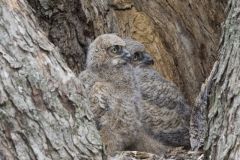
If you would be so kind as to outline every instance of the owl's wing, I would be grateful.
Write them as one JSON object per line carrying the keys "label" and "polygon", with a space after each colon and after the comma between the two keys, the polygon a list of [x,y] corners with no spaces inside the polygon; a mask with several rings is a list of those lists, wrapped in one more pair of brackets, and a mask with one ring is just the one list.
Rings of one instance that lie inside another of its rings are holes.
{"label": "owl's wing", "polygon": [[184,97],[178,89],[173,83],[162,78],[161,79],[154,77],[150,77],[152,78],[145,79],[145,81],[141,83],[140,87],[143,98],[145,102],[144,110],[145,110],[144,122],[148,124],[150,131],[155,135],[157,139],[170,145],[183,146],[189,147],[190,143],[189,142],[189,133],[190,107],[186,103]]}
{"label": "owl's wing", "polygon": [[149,103],[145,101],[144,106],[143,120],[144,126],[154,137],[165,144],[173,146],[183,146],[190,147],[189,138],[189,125],[176,110],[167,108],[168,107],[163,107],[159,108],[158,106],[150,104]]}
{"label": "owl's wing", "polygon": [[101,118],[109,108],[110,105],[109,104],[110,86],[108,83],[104,82],[94,73],[90,70],[86,69],[79,74],[79,79],[83,86],[84,92],[85,92],[90,103],[90,109],[92,112],[94,116],[95,121],[98,128],[100,128],[101,125],[99,121],[100,120],[100,116]]}
{"label": "owl's wing", "polygon": [[90,108],[95,118],[96,124],[97,122],[97,127],[101,127],[102,124],[101,124],[100,120],[103,116],[110,108],[111,107],[110,100],[112,89],[111,85],[108,84],[110,83],[104,82],[98,82],[98,81],[94,83],[94,84],[91,88],[89,92],[89,94]]}
{"label": "owl's wing", "polygon": [[160,107],[166,107],[170,109],[174,109],[176,107],[176,103],[185,103],[185,99],[183,97],[181,93],[173,83],[166,81],[161,81],[153,79],[149,79],[142,83],[140,87],[143,98],[143,99],[148,101],[151,103]]}
{"label": "owl's wing", "polygon": [[141,68],[135,70],[137,78],[139,79],[139,85],[142,96],[142,98],[150,103],[159,107],[166,107],[170,109],[175,109],[176,107],[176,103],[183,102],[184,102],[184,99],[181,93],[178,89],[175,84],[170,81],[166,80],[163,76],[156,71],[157,70],[146,68]]}
{"label": "owl's wing", "polygon": [[[117,101],[121,100],[116,95],[114,91],[114,87],[112,87],[110,83],[104,82],[96,82],[93,86],[90,91],[89,97],[91,110],[93,113],[95,120],[96,126],[100,133],[102,141],[104,145],[104,149],[106,150],[106,153],[111,153],[118,150],[123,150],[125,146],[125,141],[127,145],[129,142],[130,137],[129,139],[124,133],[123,135],[121,131],[125,128],[125,133],[127,129],[128,131],[128,127],[124,127],[124,121],[121,116],[125,110],[122,107],[121,109],[122,103]],[[133,137],[132,135],[131,138]]]}
{"label": "owl's wing", "polygon": [[95,83],[98,79],[97,75],[90,71],[90,70],[87,69],[83,71],[79,74],[78,80],[79,79],[83,86],[83,88],[86,94],[88,95],[91,89]]}

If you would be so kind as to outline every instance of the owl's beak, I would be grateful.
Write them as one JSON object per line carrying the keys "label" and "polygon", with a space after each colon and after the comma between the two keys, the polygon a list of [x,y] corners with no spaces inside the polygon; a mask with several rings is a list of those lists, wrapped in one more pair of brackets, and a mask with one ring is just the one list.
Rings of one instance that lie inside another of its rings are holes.
{"label": "owl's beak", "polygon": [[148,65],[154,65],[154,61],[152,57],[148,56],[150,54],[146,52],[144,55],[144,57],[142,61],[143,64]]}
{"label": "owl's beak", "polygon": [[132,60],[132,56],[128,50],[127,49],[123,49],[121,58],[127,61],[128,62],[130,62]]}

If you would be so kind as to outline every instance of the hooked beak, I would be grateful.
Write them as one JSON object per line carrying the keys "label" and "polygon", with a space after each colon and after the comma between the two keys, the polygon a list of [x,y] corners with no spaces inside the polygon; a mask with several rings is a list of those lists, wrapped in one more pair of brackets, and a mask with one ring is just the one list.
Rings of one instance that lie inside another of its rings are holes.
{"label": "hooked beak", "polygon": [[130,62],[132,60],[132,56],[128,50],[127,49],[123,49],[121,58],[128,62]]}
{"label": "hooked beak", "polygon": [[142,63],[146,65],[154,65],[154,61],[152,57],[146,55],[149,55],[149,53],[145,53],[147,54],[144,54],[144,59],[143,57]]}

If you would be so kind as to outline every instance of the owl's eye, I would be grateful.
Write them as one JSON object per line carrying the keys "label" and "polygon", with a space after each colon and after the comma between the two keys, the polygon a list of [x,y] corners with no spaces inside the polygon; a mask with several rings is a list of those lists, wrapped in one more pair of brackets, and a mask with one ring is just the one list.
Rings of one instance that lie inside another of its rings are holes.
{"label": "owl's eye", "polygon": [[113,46],[108,49],[111,53],[120,55],[122,52],[122,47],[117,45]]}
{"label": "owl's eye", "polygon": [[114,45],[111,50],[111,52],[116,54],[118,51],[116,47]]}
{"label": "owl's eye", "polygon": [[142,53],[138,52],[135,52],[134,55],[133,60],[136,61],[140,61],[142,58]]}

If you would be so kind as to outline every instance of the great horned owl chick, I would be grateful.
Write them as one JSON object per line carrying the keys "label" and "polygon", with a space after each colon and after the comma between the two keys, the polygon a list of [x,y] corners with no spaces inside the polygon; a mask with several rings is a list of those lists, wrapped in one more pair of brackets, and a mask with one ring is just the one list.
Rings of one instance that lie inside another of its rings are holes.
{"label": "great horned owl chick", "polygon": [[187,148],[190,148],[189,133],[190,107],[187,105],[183,96],[174,83],[167,80],[155,70],[150,66],[153,64],[153,60],[149,54],[145,50],[144,45],[138,42],[131,39],[125,39],[126,47],[131,53],[134,57],[132,63],[134,67],[134,73],[142,95],[142,98],[144,102],[142,116],[142,121],[146,130],[152,135],[160,141],[166,145],[173,146],[183,146]]}
{"label": "great horned owl chick", "polygon": [[149,151],[157,154],[161,152],[161,145],[153,141],[143,130],[139,119],[139,115],[140,95],[134,80],[133,69],[131,65],[127,62],[131,59],[131,56],[124,47],[125,43],[122,39],[114,34],[105,34],[98,37],[90,44],[87,59],[87,68],[79,77],[83,82],[88,96],[93,114],[104,145],[108,155],[115,151],[132,150],[136,150]]}

